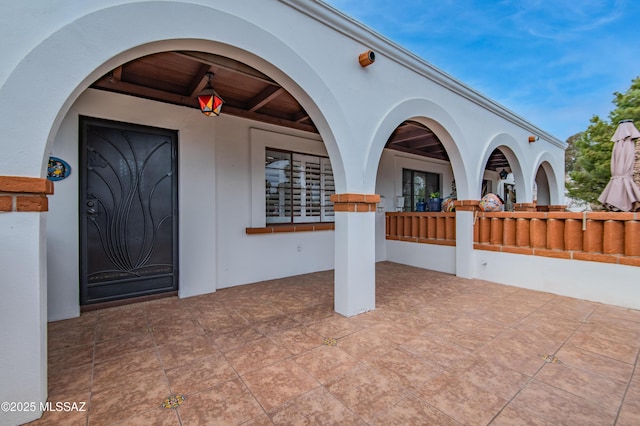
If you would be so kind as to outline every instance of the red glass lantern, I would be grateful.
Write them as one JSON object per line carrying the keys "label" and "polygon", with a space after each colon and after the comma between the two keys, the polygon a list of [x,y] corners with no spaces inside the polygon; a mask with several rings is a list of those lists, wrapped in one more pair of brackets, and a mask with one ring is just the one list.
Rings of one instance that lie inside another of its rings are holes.
{"label": "red glass lantern", "polygon": [[208,82],[204,90],[197,95],[197,97],[201,111],[204,115],[209,116],[213,115],[217,116],[220,114],[222,106],[224,103],[224,101],[211,86],[211,80],[214,76],[213,73],[207,73]]}

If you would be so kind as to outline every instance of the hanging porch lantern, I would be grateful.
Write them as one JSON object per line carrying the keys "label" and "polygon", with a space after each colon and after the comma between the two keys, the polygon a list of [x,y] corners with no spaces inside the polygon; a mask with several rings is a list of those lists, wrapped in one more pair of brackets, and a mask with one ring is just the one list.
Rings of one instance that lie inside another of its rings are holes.
{"label": "hanging porch lantern", "polygon": [[224,100],[217,94],[211,85],[211,80],[215,74],[208,72],[206,76],[208,80],[204,90],[200,92],[197,96],[201,112],[205,115],[208,116],[214,115],[217,116],[220,114],[223,103],[224,105]]}

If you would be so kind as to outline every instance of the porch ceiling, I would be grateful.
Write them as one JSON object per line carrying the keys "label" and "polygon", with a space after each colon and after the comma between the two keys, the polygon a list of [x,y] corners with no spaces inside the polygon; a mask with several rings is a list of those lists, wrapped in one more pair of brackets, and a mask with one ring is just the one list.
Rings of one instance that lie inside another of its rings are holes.
{"label": "porch ceiling", "polygon": [[[259,71],[245,64],[226,57],[208,53],[189,51],[174,51],[155,54],[139,58],[115,68],[91,85],[92,88],[120,93],[166,103],[199,109],[198,103],[195,97],[206,85],[206,73],[212,71],[215,75],[212,85],[225,102],[221,113],[309,132],[318,133],[317,129],[309,116],[296,99],[275,81]],[[447,161],[449,160],[446,150],[435,134],[428,128],[416,122],[406,121],[399,126],[391,136],[386,146],[387,148]],[[500,151],[496,150],[488,161],[487,168],[493,170],[508,167],[508,163]]]}

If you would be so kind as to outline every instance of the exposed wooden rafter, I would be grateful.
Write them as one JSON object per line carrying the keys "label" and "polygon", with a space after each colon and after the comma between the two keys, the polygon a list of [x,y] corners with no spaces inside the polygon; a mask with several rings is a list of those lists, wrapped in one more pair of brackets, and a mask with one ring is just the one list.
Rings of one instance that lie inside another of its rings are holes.
{"label": "exposed wooden rafter", "polygon": [[[221,114],[234,116],[308,132],[319,133],[308,114],[295,98],[276,82],[268,76],[250,66],[233,59],[209,53],[189,51],[161,52],[160,53],[139,58],[116,68],[91,86],[96,89],[106,90],[166,103],[200,109],[195,97],[207,84],[206,72],[214,72],[213,87],[225,101]],[[448,154],[438,137],[427,127],[415,121],[408,120],[398,126],[387,142],[387,148],[431,158],[448,161]],[[509,169],[508,159],[497,149],[490,157],[486,167],[491,170]]]}

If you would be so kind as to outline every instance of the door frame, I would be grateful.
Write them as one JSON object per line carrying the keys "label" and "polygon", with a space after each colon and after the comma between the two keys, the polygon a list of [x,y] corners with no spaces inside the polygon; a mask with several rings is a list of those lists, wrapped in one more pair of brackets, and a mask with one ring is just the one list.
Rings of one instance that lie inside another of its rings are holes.
{"label": "door frame", "polygon": [[[134,123],[125,122],[80,115],[78,129],[78,155],[79,174],[78,187],[79,237],[79,302],[81,311],[85,311],[177,295],[179,287],[179,198],[178,190],[179,166],[178,156],[179,146],[179,132],[176,130]],[[87,166],[85,126],[91,124],[96,124],[108,127],[166,136],[171,138],[172,186],[172,243],[173,275],[173,284],[172,289],[167,291],[140,295],[100,302],[85,302],[88,298],[87,277],[87,259],[85,255],[87,251],[87,222],[85,213],[87,198],[86,190],[87,180]]]}

